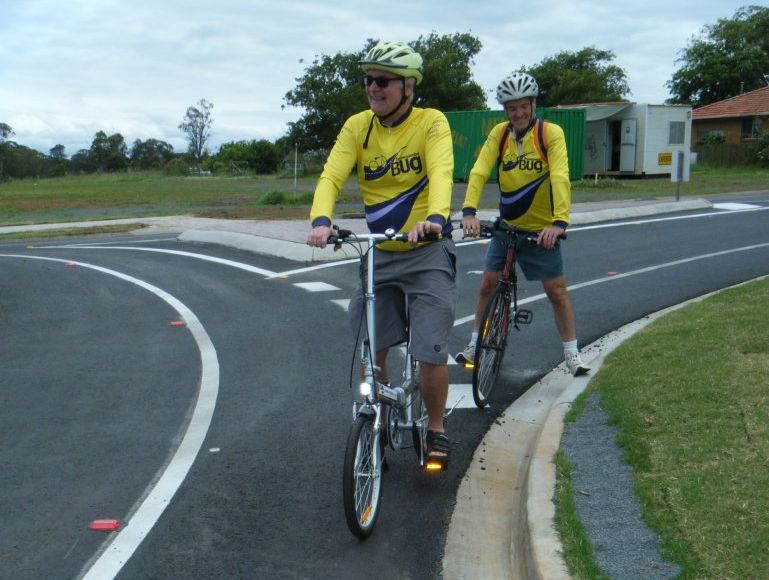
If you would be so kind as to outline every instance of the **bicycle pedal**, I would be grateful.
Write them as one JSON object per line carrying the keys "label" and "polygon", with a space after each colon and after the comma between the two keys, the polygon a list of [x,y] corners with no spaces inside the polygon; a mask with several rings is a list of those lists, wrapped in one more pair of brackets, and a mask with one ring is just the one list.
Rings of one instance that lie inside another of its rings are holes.
{"label": "bicycle pedal", "polygon": [[516,324],[530,324],[533,319],[533,312],[527,309],[519,309],[516,314],[514,320]]}
{"label": "bicycle pedal", "polygon": [[446,471],[448,466],[446,461],[438,460],[427,460],[425,463],[423,468],[425,472],[429,473],[433,473],[437,472]]}

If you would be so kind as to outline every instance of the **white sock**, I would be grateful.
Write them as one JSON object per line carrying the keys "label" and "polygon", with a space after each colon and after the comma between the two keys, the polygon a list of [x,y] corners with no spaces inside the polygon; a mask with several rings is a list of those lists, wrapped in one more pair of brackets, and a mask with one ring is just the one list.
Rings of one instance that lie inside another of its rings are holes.
{"label": "white sock", "polygon": [[578,353],[577,339],[570,341],[563,341],[564,356],[569,354]]}
{"label": "white sock", "polygon": [[479,334],[478,332],[472,332],[471,335],[470,345],[474,345],[477,343],[477,339]]}

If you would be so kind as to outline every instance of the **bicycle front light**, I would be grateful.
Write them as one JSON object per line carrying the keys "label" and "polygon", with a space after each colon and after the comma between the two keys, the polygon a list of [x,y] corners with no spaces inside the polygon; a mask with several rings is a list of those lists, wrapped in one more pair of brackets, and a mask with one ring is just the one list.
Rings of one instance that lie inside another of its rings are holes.
{"label": "bicycle front light", "polygon": [[362,382],[359,386],[359,390],[360,394],[364,397],[368,397],[371,395],[372,391],[372,385],[367,382]]}

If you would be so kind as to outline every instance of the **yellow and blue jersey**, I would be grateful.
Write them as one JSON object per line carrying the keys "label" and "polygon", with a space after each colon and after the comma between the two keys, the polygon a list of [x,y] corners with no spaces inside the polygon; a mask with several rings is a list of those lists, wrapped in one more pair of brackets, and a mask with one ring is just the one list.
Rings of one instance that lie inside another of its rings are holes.
{"label": "yellow and blue jersey", "polygon": [[523,230],[537,232],[550,225],[559,225],[565,228],[569,224],[570,206],[570,186],[567,150],[563,130],[556,124],[534,119],[529,129],[521,136],[516,134],[508,122],[497,124],[490,132],[471,171],[463,205],[463,215],[474,215],[480,202],[484,186],[494,167],[498,167],[500,198],[499,204],[500,216],[509,224]]}
{"label": "yellow and blue jersey", "polygon": [[[401,233],[407,233],[419,221],[429,220],[443,226],[443,236],[449,236],[452,228],[449,217],[453,182],[453,152],[451,132],[446,117],[435,109],[412,108],[404,120],[392,127],[383,126],[370,110],[351,116],[344,124],[331,151],[316,187],[311,214],[312,225],[331,225],[334,205],[351,171],[355,168],[365,210],[367,224],[370,232],[381,233],[390,227]],[[379,247],[388,250],[408,250],[411,246],[396,242],[387,242]]]}

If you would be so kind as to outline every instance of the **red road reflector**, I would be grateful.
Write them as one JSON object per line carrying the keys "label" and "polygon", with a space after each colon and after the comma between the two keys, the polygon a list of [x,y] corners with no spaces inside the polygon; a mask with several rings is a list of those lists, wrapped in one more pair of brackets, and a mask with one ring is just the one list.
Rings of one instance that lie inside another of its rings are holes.
{"label": "red road reflector", "polygon": [[182,327],[186,326],[186,322],[182,321],[173,321],[169,323],[169,326],[174,327]]}
{"label": "red road reflector", "polygon": [[92,522],[89,526],[90,529],[96,531],[112,531],[117,530],[120,526],[120,521],[116,519],[97,519]]}
{"label": "red road reflector", "polygon": [[615,276],[619,274],[619,272],[617,271],[608,271],[607,275],[610,276]]}
{"label": "red road reflector", "polygon": [[67,262],[66,265],[67,268],[75,268],[76,266],[77,265],[73,262]]}

